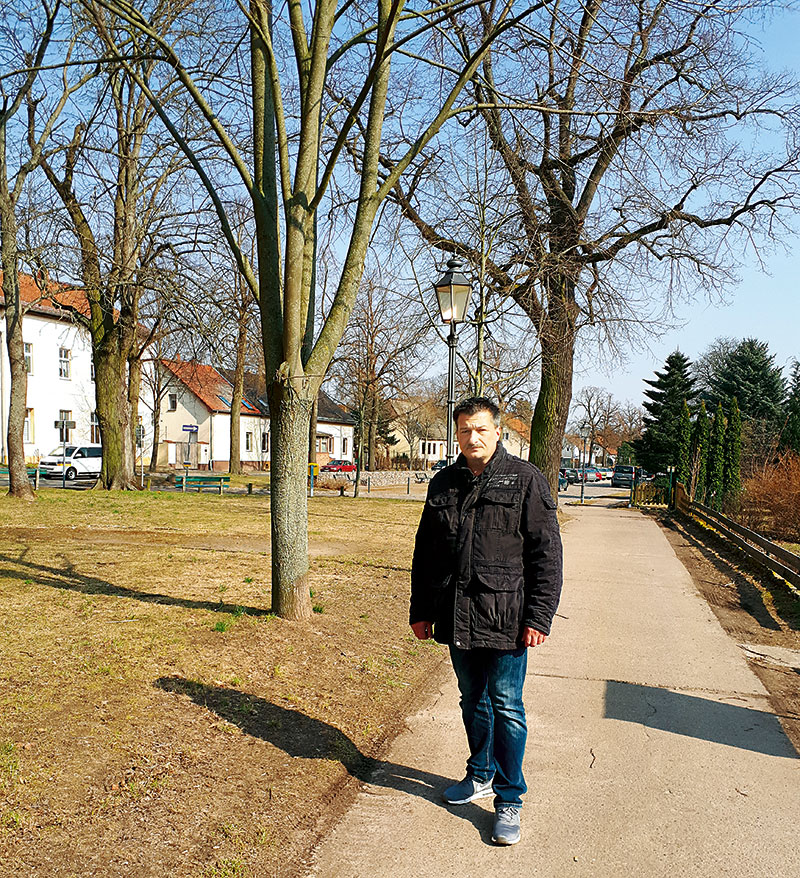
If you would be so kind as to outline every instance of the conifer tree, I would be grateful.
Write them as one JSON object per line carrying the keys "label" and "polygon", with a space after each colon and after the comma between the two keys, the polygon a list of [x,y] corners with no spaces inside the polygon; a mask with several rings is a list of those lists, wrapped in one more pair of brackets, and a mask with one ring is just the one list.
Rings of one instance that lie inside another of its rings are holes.
{"label": "conifer tree", "polygon": [[691,453],[692,431],[691,418],[689,408],[686,400],[684,400],[679,430],[677,466],[676,475],[677,481],[686,487],[689,485],[691,473]]}
{"label": "conifer tree", "polygon": [[735,504],[741,491],[741,417],[736,397],[733,397],[729,414],[728,425],[726,432],[723,471],[723,498],[725,507]]}
{"label": "conifer tree", "polygon": [[719,511],[722,507],[724,480],[724,457],[726,426],[722,405],[718,403],[711,426],[707,467],[707,483],[705,504]]}
{"label": "conifer tree", "polygon": [[694,378],[690,375],[691,364],[688,358],[678,350],[668,356],[663,371],[656,371],[654,380],[644,380],[650,389],[645,390],[646,400],[643,405],[647,413],[643,419],[644,427],[642,437],[634,442],[637,462],[652,472],[664,472],[667,466],[678,464],[680,427],[685,402],[691,403],[695,399]]}
{"label": "conifer tree", "polygon": [[692,499],[698,502],[704,502],[707,480],[707,460],[709,440],[709,424],[704,400],[700,402],[700,407],[694,425],[692,433],[692,466],[691,493]]}
{"label": "conifer tree", "polygon": [[794,360],[789,381],[789,393],[787,403],[787,412],[786,421],[781,438],[781,450],[790,451],[800,454],[800,361]]}

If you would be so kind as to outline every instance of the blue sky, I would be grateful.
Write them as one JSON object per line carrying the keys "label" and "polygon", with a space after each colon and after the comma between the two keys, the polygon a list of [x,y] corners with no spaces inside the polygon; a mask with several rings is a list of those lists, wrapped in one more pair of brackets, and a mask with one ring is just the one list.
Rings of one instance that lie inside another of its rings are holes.
{"label": "blue sky", "polygon": [[[669,353],[678,348],[692,359],[702,354],[715,339],[721,336],[737,338],[755,337],[768,343],[777,365],[788,366],[794,358],[800,358],[800,223],[795,223],[798,234],[784,242],[788,251],[780,250],[762,256],[765,274],[754,257],[738,271],[742,282],[728,291],[725,304],[711,304],[702,300],[677,308],[677,317],[682,326],[649,343],[649,351],[632,353],[625,364],[612,368],[609,372],[597,371],[576,360],[575,390],[588,385],[604,387],[620,399],[642,404],[645,378],[652,378],[654,370],[660,369]],[[765,28],[753,28],[752,32],[761,43],[773,69],[792,69],[800,73],[797,48],[800,41],[800,10],[784,11]]]}

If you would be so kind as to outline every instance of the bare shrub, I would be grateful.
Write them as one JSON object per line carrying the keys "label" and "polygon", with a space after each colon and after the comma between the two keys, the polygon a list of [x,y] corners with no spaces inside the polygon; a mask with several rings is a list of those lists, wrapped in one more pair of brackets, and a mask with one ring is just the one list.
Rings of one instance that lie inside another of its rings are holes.
{"label": "bare shrub", "polygon": [[768,464],[745,480],[737,518],[740,523],[772,539],[800,543],[800,455],[788,452],[773,464]]}

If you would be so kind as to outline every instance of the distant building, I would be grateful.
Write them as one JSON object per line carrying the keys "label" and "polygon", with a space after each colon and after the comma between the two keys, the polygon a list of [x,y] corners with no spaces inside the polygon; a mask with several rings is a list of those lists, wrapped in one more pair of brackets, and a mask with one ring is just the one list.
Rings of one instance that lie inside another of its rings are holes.
{"label": "distant building", "polygon": [[[156,461],[160,467],[182,466],[185,462],[202,469],[228,470],[230,463],[230,423],[233,392],[232,371],[186,360],[160,360],[161,367],[167,374],[159,422],[159,444]],[[240,460],[245,469],[267,469],[270,461],[271,443],[270,419],[264,378],[252,373],[245,373],[244,394],[240,411]],[[332,459],[353,460],[353,441],[354,419],[321,390],[318,400],[316,447],[317,462],[322,465]]]}
{"label": "distant building", "polygon": [[[26,309],[21,322],[28,382],[23,442],[26,459],[31,463],[52,451],[64,441],[68,443],[100,443],[100,431],[95,409],[95,390],[91,341],[88,331],[74,320],[71,309],[88,314],[88,303],[83,291],[50,281],[45,299],[31,276],[22,274],[19,278],[21,299]],[[8,452],[6,447],[10,398],[10,365],[5,334],[5,301],[0,287],[0,442],[0,460],[7,462]],[[55,426],[57,420],[75,421],[75,428],[62,431]],[[140,416],[139,422],[145,428],[143,448],[148,450],[150,429]]]}

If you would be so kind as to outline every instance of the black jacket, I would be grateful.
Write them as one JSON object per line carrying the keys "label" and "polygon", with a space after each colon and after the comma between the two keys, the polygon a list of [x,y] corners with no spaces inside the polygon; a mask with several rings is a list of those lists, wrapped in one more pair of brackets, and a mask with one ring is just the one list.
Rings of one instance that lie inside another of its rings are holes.
{"label": "black jacket", "polygon": [[412,566],[410,622],[433,621],[435,640],[466,649],[480,647],[511,649],[518,648],[524,625],[548,634],[558,604],[562,582],[562,551],[555,505],[543,474],[532,464],[508,454],[500,444],[479,478],[472,475],[463,456],[432,478],[417,534]]}

